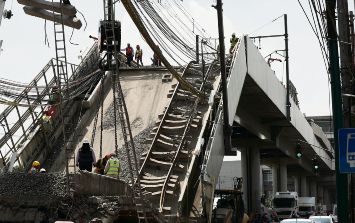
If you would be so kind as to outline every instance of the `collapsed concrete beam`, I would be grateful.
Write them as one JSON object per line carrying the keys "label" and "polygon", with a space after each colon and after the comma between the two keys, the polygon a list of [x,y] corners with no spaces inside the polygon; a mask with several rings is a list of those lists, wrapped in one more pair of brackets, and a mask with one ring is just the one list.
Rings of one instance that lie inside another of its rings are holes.
{"label": "collapsed concrete beam", "polygon": [[71,5],[67,4],[61,4],[58,2],[50,2],[42,0],[17,0],[19,4],[21,4],[27,6],[34,7],[39,9],[43,9],[56,12],[57,13],[63,13],[63,15],[65,15],[73,17],[76,15],[77,11],[75,7]]}
{"label": "collapsed concrete beam", "polygon": [[78,18],[70,16],[64,15],[63,16],[63,22],[59,14],[57,14],[53,15],[53,13],[49,11],[42,9],[37,8],[29,6],[26,6],[22,8],[26,14],[44,19],[52,21],[58,23],[62,23],[62,21],[65,26],[68,26],[76,29],[80,29],[82,25],[81,21]]}

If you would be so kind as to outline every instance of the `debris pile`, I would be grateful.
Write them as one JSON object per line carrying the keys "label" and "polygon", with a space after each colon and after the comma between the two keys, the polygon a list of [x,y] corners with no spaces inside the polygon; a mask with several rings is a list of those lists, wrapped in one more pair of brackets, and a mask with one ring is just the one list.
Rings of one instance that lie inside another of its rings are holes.
{"label": "debris pile", "polygon": [[8,201],[24,200],[29,199],[37,199],[46,198],[49,202],[54,199],[64,197],[66,196],[66,178],[64,174],[60,173],[42,173],[34,174],[30,175],[26,173],[5,173],[0,175],[0,200],[5,197],[9,199]]}
{"label": "debris pile", "polygon": [[[140,168],[141,162],[140,158],[141,158],[143,153],[149,149],[150,144],[147,144],[146,142],[150,135],[152,128],[153,127],[149,127],[142,131],[133,138],[134,139],[134,143],[137,159],[137,161]],[[126,153],[126,149],[123,147],[118,149],[118,156],[120,160],[121,164],[121,168],[120,179],[121,179],[127,182],[130,182],[130,177],[129,170],[128,161]],[[133,156],[131,146],[130,144],[128,148],[129,148],[132,160],[131,161],[133,169],[134,175],[135,173],[134,163]]]}

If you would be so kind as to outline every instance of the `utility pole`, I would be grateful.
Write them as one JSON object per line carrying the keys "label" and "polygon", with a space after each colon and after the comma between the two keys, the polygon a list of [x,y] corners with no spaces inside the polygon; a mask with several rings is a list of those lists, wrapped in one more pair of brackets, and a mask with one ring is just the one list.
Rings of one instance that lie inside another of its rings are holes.
{"label": "utility pole", "polygon": [[219,38],[220,54],[220,62],[221,74],[222,82],[223,104],[223,109],[224,129],[223,127],[224,135],[224,142],[225,150],[227,153],[231,152],[231,127],[229,124],[228,100],[227,89],[227,78],[226,74],[225,53],[224,31],[223,15],[222,0],[217,0],[217,3],[215,7],[217,11],[218,21]]}
{"label": "utility pole", "polygon": [[[338,32],[339,39],[340,59],[340,68],[342,83],[342,94],[353,94],[352,85],[352,71],[353,67],[352,52],[352,42],[350,36],[350,26],[348,8],[348,4],[347,0],[337,0]],[[343,97],[343,127],[348,128],[353,127],[351,123],[351,107],[352,97]],[[351,217],[350,219],[353,220],[354,213],[353,215],[355,196],[354,189],[355,175],[350,173],[350,195],[350,202],[349,202]]]}
{"label": "utility pole", "polygon": [[[349,22],[348,5],[347,0],[337,0],[338,24],[339,38],[340,60],[340,68],[342,83],[342,94],[352,94],[351,81],[351,76],[352,60],[350,34]],[[350,116],[351,112],[350,97],[346,97],[348,98],[343,98],[343,107],[344,121],[343,127],[347,128],[350,127]]]}
{"label": "utility pole", "polygon": [[289,68],[289,58],[288,39],[288,29],[287,14],[284,14],[284,19],[285,37],[285,53],[286,71],[286,110],[287,114],[286,115],[288,120],[291,121],[290,108],[291,108],[290,97],[290,92],[289,94],[290,87]]}
{"label": "utility pole", "polygon": [[339,58],[338,50],[337,37],[335,13],[336,0],[326,0],[326,12],[328,36],[328,44],[330,64],[329,69],[331,80],[332,106],[333,113],[334,137],[335,157],[336,179],[336,186],[338,218],[338,222],[347,223],[349,222],[348,207],[348,179],[346,174],[340,174],[339,169],[339,157],[338,134],[338,130],[343,127],[343,117],[340,76]]}

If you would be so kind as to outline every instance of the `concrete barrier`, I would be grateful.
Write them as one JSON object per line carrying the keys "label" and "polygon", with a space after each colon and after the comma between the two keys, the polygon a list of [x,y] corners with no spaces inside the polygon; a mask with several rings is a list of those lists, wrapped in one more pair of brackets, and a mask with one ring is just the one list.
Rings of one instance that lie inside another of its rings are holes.
{"label": "concrete barrier", "polygon": [[130,186],[125,182],[121,180],[106,176],[88,172],[86,171],[81,171],[74,175],[74,180],[75,186],[74,184],[75,193],[80,195],[103,196],[123,196],[132,197],[132,190]]}

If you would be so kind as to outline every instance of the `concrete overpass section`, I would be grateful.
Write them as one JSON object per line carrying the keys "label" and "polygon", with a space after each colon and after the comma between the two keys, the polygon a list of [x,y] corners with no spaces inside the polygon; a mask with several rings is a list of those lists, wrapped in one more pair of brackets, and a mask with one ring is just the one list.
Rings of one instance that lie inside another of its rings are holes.
{"label": "concrete overpass section", "polygon": [[[157,208],[168,217],[176,217],[178,212],[187,215],[192,211],[191,217],[199,218],[205,209],[209,218],[211,213],[214,189],[221,167],[224,154],[222,116],[222,102],[220,98],[220,78],[212,79],[209,105],[196,103],[196,98],[176,85],[172,87],[172,83],[162,83],[162,77],[168,74],[163,72],[127,70],[121,74],[123,87],[134,135],[152,126],[157,125],[149,152],[147,154],[140,173],[143,186],[148,196],[158,196]],[[322,135],[320,129],[316,134],[292,100],[290,109],[291,121],[286,120],[286,89],[279,81],[249,38],[245,37],[240,41],[229,66],[228,88],[230,125],[234,125],[233,145],[242,152],[242,170],[244,181],[244,190],[249,210],[260,210],[260,164],[266,162],[277,163],[279,167],[278,181],[281,187],[276,190],[287,190],[288,167],[292,167],[312,175],[311,159],[315,156],[319,158],[321,174],[333,170],[332,149]],[[101,84],[98,84],[92,95],[84,105],[86,112],[81,115],[78,129],[84,128],[83,132],[76,132],[77,141],[71,145],[76,148],[83,137],[91,138],[94,119],[100,99],[99,94]],[[114,134],[110,120],[110,108],[112,94],[108,89],[104,98],[103,140],[102,153],[111,152],[114,148],[113,142]],[[57,154],[51,170],[63,170],[65,155]],[[298,160],[294,159],[295,146],[298,141],[302,142],[304,156]],[[96,154],[100,154],[99,138],[100,134],[95,134],[94,147]],[[180,109],[167,99],[166,95],[176,99],[184,108]],[[192,76],[201,78],[201,73],[192,70]],[[109,73],[103,86],[110,86]],[[201,87],[201,81],[195,81],[190,78],[196,86]],[[78,119],[78,112],[72,113]],[[159,123],[157,118],[162,111]],[[202,171],[198,168],[202,162]],[[96,129],[101,129],[100,123]],[[102,122],[98,117],[98,123]],[[145,139],[151,138],[145,135]]]}
{"label": "concrete overpass section", "polygon": [[[312,160],[316,156],[320,166],[319,174],[327,175],[334,170],[333,150],[328,140],[321,135],[321,130],[309,124],[293,100],[291,100],[290,115],[291,121],[287,120],[286,93],[286,88],[282,85],[255,46],[248,37],[243,37],[240,42],[232,60],[228,82],[229,117],[230,123],[236,130],[233,137],[233,145],[242,152],[242,166],[244,183],[243,187],[248,210],[260,210],[260,198],[261,194],[260,179],[260,164],[268,160],[278,165],[279,169],[277,174],[279,183],[278,191],[287,191],[287,168],[293,166],[303,175],[313,175]],[[209,138],[203,170],[205,185],[214,185],[219,173],[224,154],[222,116],[222,107],[220,103],[212,132]],[[303,155],[301,159],[295,159],[295,147],[298,142],[301,142]],[[202,192],[208,197],[213,197],[213,193]]]}
{"label": "concrete overpass section", "polygon": [[[134,137],[139,137],[136,147],[139,154],[146,150],[149,145],[148,139],[151,132],[159,118],[158,116],[163,112],[169,101],[168,95],[173,85],[177,81],[173,80],[166,82],[162,79],[170,74],[165,70],[158,69],[145,70],[127,69],[120,73],[121,84],[123,89],[131,123],[132,133]],[[105,93],[103,99],[103,118],[101,123],[101,83],[98,83],[92,95],[83,104],[86,110],[82,115],[81,120],[77,129],[77,142],[73,147],[75,150],[74,156],[81,145],[83,139],[86,138],[93,141],[93,146],[97,159],[100,157],[100,149],[101,127],[102,129],[102,143],[101,152],[102,156],[115,151],[114,135],[115,137],[113,117],[113,96],[111,86],[111,75],[107,74],[106,80],[104,84]],[[62,150],[62,154],[58,156],[52,168],[53,171],[62,171],[65,167],[65,157]],[[116,133],[118,138],[119,154],[121,160],[126,160],[124,150],[122,149],[123,139],[121,133]],[[128,167],[124,161],[122,165],[123,176],[126,176],[128,172]],[[74,172],[74,159],[70,159],[70,171]],[[97,120],[96,131],[94,131],[95,116],[99,114]],[[94,133],[94,139],[91,138]]]}

